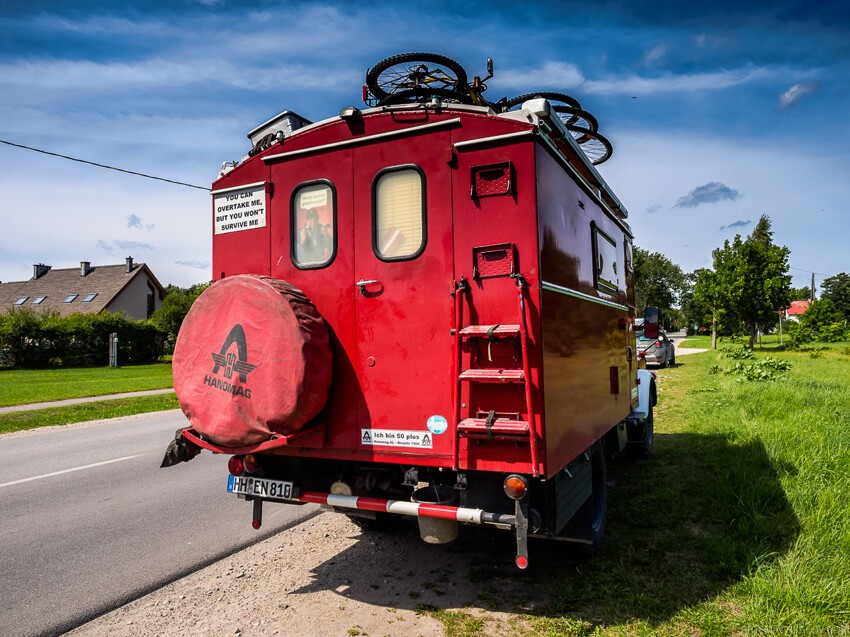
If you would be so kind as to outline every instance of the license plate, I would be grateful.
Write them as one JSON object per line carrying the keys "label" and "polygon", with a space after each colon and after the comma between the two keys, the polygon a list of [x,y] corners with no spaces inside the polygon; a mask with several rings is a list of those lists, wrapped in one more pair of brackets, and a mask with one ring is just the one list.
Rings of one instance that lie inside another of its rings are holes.
{"label": "license plate", "polygon": [[290,500],[296,496],[296,491],[292,482],[275,480],[245,476],[238,476],[228,475],[227,491],[231,493],[260,497],[269,499]]}

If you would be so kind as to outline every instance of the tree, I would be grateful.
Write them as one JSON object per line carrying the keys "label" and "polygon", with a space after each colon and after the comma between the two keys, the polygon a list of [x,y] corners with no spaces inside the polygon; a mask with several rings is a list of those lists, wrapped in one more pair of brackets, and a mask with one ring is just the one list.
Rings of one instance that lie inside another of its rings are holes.
{"label": "tree", "polygon": [[825,279],[821,288],[821,299],[830,299],[846,321],[850,321],[850,274],[842,272],[832,277]]}
{"label": "tree", "polygon": [[[698,269],[691,276],[695,278],[693,297],[693,306],[692,310],[695,322],[702,324],[711,323],[712,349],[717,349],[718,322],[723,312],[722,291],[719,285],[719,279],[715,272],[709,269]],[[731,320],[723,322],[731,326],[735,323]]]}
{"label": "tree", "polygon": [[150,320],[166,337],[171,348],[175,345],[179,330],[186,315],[194,302],[209,285],[209,283],[197,284],[185,289],[169,284],[166,289],[166,295],[163,300],[162,307],[151,316]]}
{"label": "tree", "polygon": [[752,349],[759,329],[770,329],[777,323],[779,309],[786,308],[789,302],[791,280],[788,263],[789,248],[773,244],[773,233],[769,216],[762,215],[752,233],[744,241],[739,234],[731,242],[725,241],[723,247],[713,250],[714,272],[707,290],[709,299],[715,303],[721,320],[726,324],[725,328],[741,326],[749,336],[749,348]]}
{"label": "tree", "polygon": [[681,268],[661,253],[647,251],[635,246],[633,254],[633,260],[635,275],[635,286],[636,308],[639,314],[648,306],[658,307],[662,312],[669,312],[677,302],[683,290],[687,288],[686,280]]}
{"label": "tree", "polygon": [[811,290],[809,286],[805,286],[800,288],[791,288],[789,295],[789,300],[794,301],[807,300],[811,300]]}
{"label": "tree", "polygon": [[847,330],[845,326],[843,317],[830,299],[821,299],[813,302],[801,316],[798,323],[792,321],[786,324],[789,337],[793,345],[800,345],[814,341],[827,342],[835,342],[845,340],[847,336]]}

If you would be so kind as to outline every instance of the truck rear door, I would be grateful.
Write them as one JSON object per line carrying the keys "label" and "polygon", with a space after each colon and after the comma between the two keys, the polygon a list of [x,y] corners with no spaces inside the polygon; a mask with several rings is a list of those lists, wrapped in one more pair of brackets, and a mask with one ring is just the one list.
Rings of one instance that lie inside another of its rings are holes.
{"label": "truck rear door", "polygon": [[370,450],[375,456],[420,454],[434,458],[434,464],[446,464],[452,456],[454,431],[447,431],[453,416],[452,393],[452,338],[453,296],[451,169],[446,160],[451,147],[448,131],[412,136],[377,145],[363,146],[354,151],[353,171],[355,223],[355,352],[354,365],[364,396],[358,416],[361,449]]}

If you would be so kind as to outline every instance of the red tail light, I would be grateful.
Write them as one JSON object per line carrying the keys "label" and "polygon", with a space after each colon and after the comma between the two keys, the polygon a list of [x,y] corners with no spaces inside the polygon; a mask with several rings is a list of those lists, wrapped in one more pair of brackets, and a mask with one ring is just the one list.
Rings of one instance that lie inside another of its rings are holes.
{"label": "red tail light", "polygon": [[662,344],[660,340],[658,340],[657,342],[656,340],[655,346],[656,348],[660,348]]}
{"label": "red tail light", "polygon": [[241,476],[245,473],[245,469],[243,459],[241,456],[232,456],[228,462],[228,469],[231,475],[237,476]]}

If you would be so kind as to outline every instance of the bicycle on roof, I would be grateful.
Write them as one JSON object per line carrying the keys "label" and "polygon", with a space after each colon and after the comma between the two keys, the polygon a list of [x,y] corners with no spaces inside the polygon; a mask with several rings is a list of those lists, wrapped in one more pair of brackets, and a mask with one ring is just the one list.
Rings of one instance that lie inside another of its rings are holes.
{"label": "bicycle on roof", "polygon": [[486,59],[487,76],[476,76],[468,83],[466,70],[457,62],[440,54],[417,52],[393,55],[379,62],[367,71],[363,94],[364,102],[374,106],[390,106],[409,103],[421,103],[436,99],[442,102],[474,105],[487,107],[498,113],[514,110],[530,99],[543,98],[550,102],[552,108],[583,152],[594,165],[599,165],[611,157],[613,150],[611,143],[598,130],[598,122],[592,114],[582,108],[577,99],[565,93],[549,91],[539,91],[520,95],[509,99],[503,98],[495,102],[487,100],[482,94],[488,89],[486,82],[494,76],[492,59]]}

